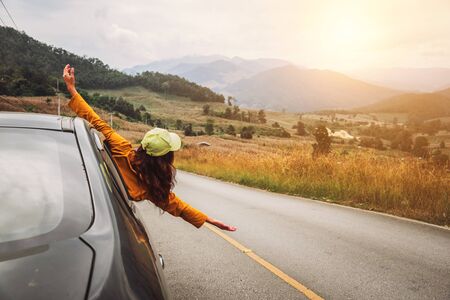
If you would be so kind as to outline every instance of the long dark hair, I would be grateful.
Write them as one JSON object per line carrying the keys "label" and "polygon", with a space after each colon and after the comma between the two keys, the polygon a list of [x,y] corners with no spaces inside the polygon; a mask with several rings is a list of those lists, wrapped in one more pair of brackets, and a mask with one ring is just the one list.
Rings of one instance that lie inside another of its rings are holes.
{"label": "long dark hair", "polygon": [[141,145],[135,152],[135,159],[131,162],[132,166],[148,189],[148,194],[153,202],[160,204],[167,204],[169,195],[175,183],[175,178],[176,170],[173,165],[174,159],[174,152],[171,151],[162,156],[152,156],[148,155]]}

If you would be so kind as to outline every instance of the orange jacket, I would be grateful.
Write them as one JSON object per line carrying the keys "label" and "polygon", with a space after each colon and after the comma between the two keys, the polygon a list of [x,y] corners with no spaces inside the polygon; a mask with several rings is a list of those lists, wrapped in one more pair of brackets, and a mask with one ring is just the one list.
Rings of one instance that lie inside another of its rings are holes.
{"label": "orange jacket", "polygon": [[[149,192],[138,176],[136,172],[132,167],[131,163],[135,156],[135,151],[132,147],[130,142],[125,139],[112,129],[107,122],[103,121],[85,101],[78,93],[73,96],[69,102],[69,106],[78,116],[87,120],[93,127],[104,135],[110,146],[112,156],[121,174],[129,193],[131,200],[138,201],[152,198],[148,196]],[[180,199],[172,192],[170,192],[167,205],[161,204],[156,205],[173,215],[181,217],[188,222],[198,228],[201,227],[208,217],[205,214],[186,203]]]}

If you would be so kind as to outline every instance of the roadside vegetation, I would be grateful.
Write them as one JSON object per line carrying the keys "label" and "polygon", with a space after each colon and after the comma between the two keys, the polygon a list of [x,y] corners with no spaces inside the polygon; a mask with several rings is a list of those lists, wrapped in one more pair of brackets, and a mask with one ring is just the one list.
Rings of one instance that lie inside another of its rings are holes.
{"label": "roadside vegetation", "polygon": [[275,142],[264,139],[250,144],[235,140],[220,141],[216,140],[207,140],[214,146],[204,147],[196,145],[200,139],[189,140],[188,145],[177,156],[177,167],[184,170],[224,180],[271,191],[295,195],[372,210],[383,212],[442,225],[450,225],[450,213],[449,196],[450,190],[448,170],[409,156],[400,158],[384,155],[376,150],[364,149],[352,149],[351,147],[338,145],[329,155],[320,155],[315,158],[311,155],[311,144],[303,142]]}

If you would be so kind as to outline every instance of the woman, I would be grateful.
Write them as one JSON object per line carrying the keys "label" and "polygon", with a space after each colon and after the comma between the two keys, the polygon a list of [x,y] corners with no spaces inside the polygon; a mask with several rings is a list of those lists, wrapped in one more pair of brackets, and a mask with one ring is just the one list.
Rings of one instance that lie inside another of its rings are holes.
{"label": "woman", "polygon": [[204,214],[181,200],[171,191],[174,185],[175,170],[173,166],[174,152],[180,149],[181,141],[178,135],[174,133],[169,133],[166,129],[155,128],[146,133],[138,149],[132,149],[131,143],[122,137],[109,126],[106,122],[101,119],[76,91],[75,82],[74,68],[66,65],[63,75],[67,88],[72,97],[69,103],[70,108],[80,117],[85,119],[104,135],[110,147],[112,156],[118,168],[127,187],[131,200],[138,201],[148,199],[156,205],[171,214],[182,218],[199,229],[206,222],[216,226],[222,230],[235,231],[236,227],[227,225]]}

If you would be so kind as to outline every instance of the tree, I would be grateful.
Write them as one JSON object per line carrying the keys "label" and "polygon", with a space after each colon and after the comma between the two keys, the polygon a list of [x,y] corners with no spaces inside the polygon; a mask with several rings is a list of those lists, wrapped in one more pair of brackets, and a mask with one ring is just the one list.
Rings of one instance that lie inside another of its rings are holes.
{"label": "tree", "polygon": [[232,101],[235,99],[231,96],[228,96],[227,98],[227,102],[228,106],[232,106]]}
{"label": "tree", "polygon": [[138,109],[140,111],[146,111],[146,108],[142,105],[140,105]]}
{"label": "tree", "polygon": [[148,125],[153,125],[153,121],[152,121],[150,113],[146,112],[144,112],[143,116],[142,114],[142,119],[145,124]]}
{"label": "tree", "polygon": [[246,112],[245,111],[241,111],[241,115],[240,120],[243,121],[247,121]]}
{"label": "tree", "polygon": [[233,110],[232,114],[234,118],[238,118],[238,113],[239,115],[240,110],[239,106],[235,105],[233,106]]}
{"label": "tree", "polygon": [[179,119],[177,119],[175,125],[175,126],[177,130],[181,130],[183,128],[183,124],[181,120]]}
{"label": "tree", "polygon": [[234,126],[232,125],[230,125],[226,128],[225,133],[227,134],[235,136],[236,135],[236,131]]}
{"label": "tree", "polygon": [[136,109],[135,108],[134,115],[132,118],[138,121],[141,121],[142,119],[141,113],[140,110]]}
{"label": "tree", "polygon": [[241,138],[246,139],[252,139],[254,131],[253,127],[249,126],[250,127],[242,127],[240,135]]}
{"label": "tree", "polygon": [[159,119],[158,118],[155,122],[155,127],[162,128],[164,128],[164,126],[161,120]]}
{"label": "tree", "polygon": [[165,96],[166,101],[167,99],[167,93],[170,87],[170,85],[169,81],[167,81],[163,83],[162,86]]}
{"label": "tree", "polygon": [[300,136],[306,136],[307,134],[305,127],[305,124],[303,122],[299,121],[298,120],[296,127],[295,125],[296,130],[296,134]]}
{"label": "tree", "polygon": [[313,157],[315,158],[319,156],[320,155],[327,155],[330,153],[331,149],[331,139],[328,134],[328,131],[326,127],[322,125],[320,125],[314,130],[313,134],[316,140],[316,142],[313,146]]}
{"label": "tree", "polygon": [[232,113],[231,108],[227,107],[225,110],[224,115],[225,118],[230,119],[231,119],[232,115]]}
{"label": "tree", "polygon": [[247,122],[251,122],[256,123],[256,120],[257,118],[255,113],[251,111],[248,111],[247,114]]}
{"label": "tree", "polygon": [[265,124],[267,122],[265,113],[263,109],[261,109],[260,111],[259,109],[258,116],[258,121],[263,124]]}
{"label": "tree", "polygon": [[413,144],[411,136],[411,135],[412,134],[405,130],[401,130],[403,131],[398,132],[395,137],[392,141],[391,144],[391,148],[394,149],[398,149],[402,151],[408,152],[411,151],[412,144]]}
{"label": "tree", "polygon": [[210,105],[206,104],[203,106],[203,113],[204,115],[208,115],[210,112]]}
{"label": "tree", "polygon": [[429,143],[425,136],[417,136],[415,139],[413,149],[412,148],[412,153],[416,156],[424,158],[426,158],[429,156],[427,147],[429,146]]}
{"label": "tree", "polygon": [[184,128],[184,135],[187,136],[194,136],[196,135],[192,128],[192,124],[191,123],[187,124]]}
{"label": "tree", "polygon": [[206,124],[205,126],[205,130],[206,134],[211,135],[215,134],[214,133],[214,121],[212,119],[208,119]]}

